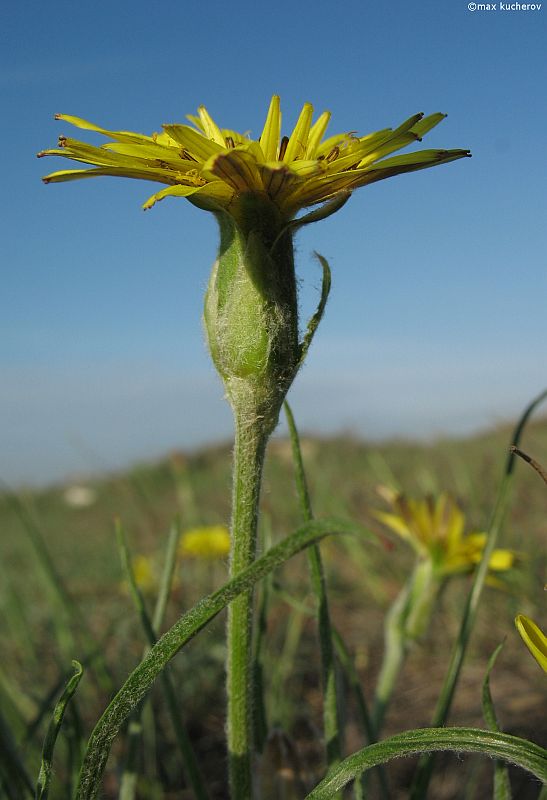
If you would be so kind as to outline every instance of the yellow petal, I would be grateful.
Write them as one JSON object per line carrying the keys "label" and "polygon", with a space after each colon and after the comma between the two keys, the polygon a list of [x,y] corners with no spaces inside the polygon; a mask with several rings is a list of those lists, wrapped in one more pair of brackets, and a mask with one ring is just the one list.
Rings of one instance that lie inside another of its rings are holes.
{"label": "yellow petal", "polygon": [[233,190],[222,181],[215,180],[202,186],[192,187],[179,184],[171,186],[156,193],[149,198],[143,205],[144,211],[152,208],[155,203],[169,196],[182,197],[188,198],[192,203],[208,210],[217,210],[228,205],[233,196]]}
{"label": "yellow petal", "polygon": [[141,145],[122,143],[113,143],[105,146],[97,147],[76,141],[72,139],[63,138],[61,146],[57,149],[45,151],[37,155],[40,157],[50,155],[63,157],[96,166],[113,166],[148,169],[157,171],[159,176],[167,177],[174,172],[188,172],[197,168],[196,162],[182,159],[175,148],[154,147],[153,142],[149,145]]}
{"label": "yellow petal", "polygon": [[94,131],[118,141],[134,142],[135,143],[153,141],[152,137],[147,136],[133,132],[123,131],[110,131],[85,120],[74,116],[61,114],[56,114],[55,119],[67,122],[81,129],[90,130]]}
{"label": "yellow petal", "polygon": [[225,148],[226,143],[221,131],[209,114],[204,106],[200,106],[198,109],[199,116],[201,121],[205,136]]}
{"label": "yellow petal", "polygon": [[547,638],[543,632],[536,624],[533,620],[523,615],[518,615],[515,620],[516,627],[523,640],[533,656],[545,672],[547,672]]}
{"label": "yellow petal", "polygon": [[253,191],[264,191],[264,186],[255,160],[251,154],[241,150],[229,150],[208,160],[203,168],[230,185],[238,192]]}
{"label": "yellow petal", "polygon": [[328,156],[324,159],[318,162],[325,165],[325,170],[327,174],[340,173],[352,169],[359,164],[363,153],[366,148],[359,145],[356,139],[356,147],[349,146],[342,149],[334,148],[331,152],[334,156],[331,160]]}
{"label": "yellow petal", "polygon": [[200,165],[196,161],[184,157],[181,146],[143,145],[137,145],[122,143],[110,143],[107,145],[103,145],[101,150],[105,150],[123,155],[129,156],[135,160],[144,161],[151,165],[164,166],[177,171],[187,172],[198,169]]}
{"label": "yellow petal", "polygon": [[[101,167],[79,170],[70,170],[54,172],[42,178],[44,183],[53,183],[64,182],[82,178],[89,178],[99,176],[106,176],[125,177],[144,180],[148,180],[160,182],[168,184],[174,184],[178,182],[174,174],[165,170],[164,171],[153,169],[148,170],[136,168],[118,167]],[[182,173],[180,178],[183,179]],[[166,172],[166,176],[162,175]]]}
{"label": "yellow petal", "polygon": [[310,160],[297,160],[299,161],[294,161],[287,165],[294,174],[307,178],[316,176],[325,175],[327,166],[324,161]]}
{"label": "yellow petal", "polygon": [[434,539],[434,532],[432,516],[426,500],[416,501],[408,500],[411,507],[415,531],[420,541],[427,545],[431,544]]}
{"label": "yellow petal", "polygon": [[398,128],[394,129],[393,133],[393,137],[396,137],[401,134],[405,133],[417,125],[423,120],[424,114],[422,113],[418,113],[413,115],[404,121]]}
{"label": "yellow petal", "polygon": [[186,118],[192,122],[195,126],[201,133],[205,134],[205,131],[201,120],[200,117],[192,114],[188,114],[187,113]]}
{"label": "yellow petal", "polygon": [[239,151],[244,151],[252,155],[253,158],[258,165],[264,162],[264,158],[262,149],[259,142],[252,140],[247,139],[241,144],[237,145],[235,149]]}
{"label": "yellow petal", "polygon": [[371,172],[375,170],[384,170],[389,171],[394,168],[407,168],[418,169],[464,157],[469,156],[469,151],[463,150],[422,150],[384,160],[368,168],[366,172]]}
{"label": "yellow petal", "polygon": [[412,534],[404,520],[398,515],[380,511],[374,511],[373,513],[375,517],[402,538],[408,541],[412,539]]}
{"label": "yellow petal", "polygon": [[418,122],[412,126],[411,131],[417,135],[420,140],[428,132],[442,121],[446,116],[446,114],[440,113],[437,113],[424,117]]}
{"label": "yellow petal", "polygon": [[202,135],[189,126],[177,124],[163,125],[163,127],[166,133],[192,155],[197,160],[204,161],[216,154],[224,152],[224,147]]}
{"label": "yellow petal", "polygon": [[393,488],[382,484],[378,484],[376,488],[377,493],[386,501],[391,504],[395,503],[399,493]]}
{"label": "yellow petal", "polygon": [[358,171],[354,169],[354,173],[360,172],[354,183],[355,187],[361,187],[393,176],[427,168],[470,156],[470,152],[466,150],[459,150],[441,151],[430,150],[426,151],[420,151],[406,155],[384,160]]}
{"label": "yellow petal", "polygon": [[324,111],[312,126],[309,132],[308,141],[305,156],[306,159],[315,159],[318,148],[331,118],[331,113],[327,111]]}
{"label": "yellow petal", "polygon": [[281,123],[280,102],[279,96],[274,95],[271,100],[265,124],[259,141],[263,152],[265,161],[276,161],[280,140]]}
{"label": "yellow petal", "polygon": [[353,138],[349,133],[343,133],[341,134],[333,135],[320,144],[317,149],[316,154],[316,158],[326,158],[334,149],[338,148],[342,150],[345,144]]}
{"label": "yellow petal", "polygon": [[306,151],[313,113],[313,106],[309,103],[305,103],[290,138],[282,160],[287,163],[304,156]]}
{"label": "yellow petal", "polygon": [[345,189],[350,189],[358,183],[362,178],[361,174],[354,171],[308,179],[300,188],[296,189],[287,197],[285,201],[287,208],[296,211],[300,208],[303,208],[326,200],[338,192]]}
{"label": "yellow petal", "polygon": [[221,208],[226,208],[230,203],[234,194],[234,190],[227,184],[220,180],[214,180],[199,188],[188,199],[192,204],[202,209],[210,211],[217,211]]}
{"label": "yellow petal", "polygon": [[249,137],[236,131],[229,129],[222,129],[222,134],[225,140],[230,139],[233,141],[234,145],[242,144],[242,145],[250,143]]}
{"label": "yellow petal", "polygon": [[275,201],[281,206],[284,206],[286,196],[294,191],[297,186],[302,185],[306,185],[306,181],[298,176],[289,166],[278,162],[271,162],[267,164],[259,164],[258,167],[263,183],[264,189],[270,198]]}
{"label": "yellow petal", "polygon": [[489,563],[489,569],[496,572],[506,571],[512,568],[515,562],[515,553],[506,549],[495,549],[492,554]]}
{"label": "yellow petal", "polygon": [[447,543],[447,548],[449,552],[457,548],[462,538],[465,524],[465,517],[462,511],[454,503],[448,520],[446,533]]}
{"label": "yellow petal", "polygon": [[393,129],[387,128],[365,135],[364,137],[359,137],[360,143],[365,144],[369,146],[376,146],[380,142],[386,141],[393,133]]}
{"label": "yellow petal", "polygon": [[178,184],[176,185],[165,188],[149,197],[142,207],[144,211],[152,208],[154,204],[168,196],[187,197],[198,191],[200,187],[191,187]]}
{"label": "yellow petal", "polygon": [[482,553],[487,541],[487,534],[483,532],[477,532],[469,534],[462,539],[462,544],[469,549]]}
{"label": "yellow petal", "polygon": [[359,168],[363,168],[394,152],[407,146],[407,145],[417,141],[417,137],[412,132],[408,132],[395,137],[391,138],[386,142],[378,144],[373,148],[370,148],[370,152],[359,162]]}

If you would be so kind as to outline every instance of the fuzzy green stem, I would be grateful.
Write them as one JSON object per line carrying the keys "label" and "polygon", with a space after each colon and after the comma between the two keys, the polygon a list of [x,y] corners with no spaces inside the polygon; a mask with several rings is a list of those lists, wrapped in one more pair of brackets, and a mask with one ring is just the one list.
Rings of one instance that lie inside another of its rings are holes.
{"label": "fuzzy green stem", "polygon": [[[230,782],[232,800],[248,800],[252,797],[251,776],[253,676],[252,667],[252,625],[253,591],[249,590],[236,598],[228,608],[227,641],[228,652],[227,669],[227,692],[228,696],[227,727]],[[236,430],[233,463],[232,547],[230,561],[230,577],[233,578],[254,562],[256,554],[258,507],[263,463],[268,434],[259,419],[236,413]]]}
{"label": "fuzzy green stem", "polygon": [[376,687],[372,719],[373,728],[379,737],[387,709],[392,697],[396,682],[405,660],[411,643],[422,635],[427,626],[438,589],[438,582],[434,579],[432,563],[428,559],[418,561],[410,577],[386,615],[384,655]]}
{"label": "fuzzy green stem", "polygon": [[393,691],[398,676],[404,662],[407,649],[407,643],[403,632],[397,624],[387,624],[385,635],[385,650],[381,670],[378,678],[374,702],[372,723],[375,730],[380,731]]}
{"label": "fuzzy green stem", "polygon": [[[218,258],[213,268],[204,304],[204,323],[211,357],[225,385],[226,395],[234,411],[235,435],[230,573],[232,578],[251,565],[255,559],[258,507],[263,461],[267,440],[277,423],[281,405],[302,361],[303,347],[299,341],[297,289],[292,238],[287,221],[269,198],[259,193],[243,192],[231,203],[229,212],[219,211],[220,243]],[[227,729],[232,800],[250,800],[252,793],[251,783],[253,670],[252,663],[252,591],[235,600],[228,613],[228,632],[227,686],[228,702]]]}

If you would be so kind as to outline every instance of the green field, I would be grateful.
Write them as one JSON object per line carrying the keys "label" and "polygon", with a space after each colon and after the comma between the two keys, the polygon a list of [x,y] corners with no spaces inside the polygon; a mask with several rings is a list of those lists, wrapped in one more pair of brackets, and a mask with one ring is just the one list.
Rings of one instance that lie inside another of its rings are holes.
{"label": "green field", "polygon": [[[113,530],[113,518],[120,517],[134,555],[146,556],[153,570],[160,571],[169,529],[178,514],[182,528],[228,522],[230,505],[230,448],[227,444],[189,454],[178,453],[157,464],[141,464],[124,473],[77,482],[93,490],[86,505],[71,505],[65,486],[0,494],[1,628],[0,699],[4,721],[11,729],[33,782],[38,772],[42,742],[51,711],[74,657],[87,667],[59,741],[51,794],[54,800],[71,797],[70,763],[76,764],[78,749],[111,696],[142,656],[145,639],[123,577]],[[375,537],[339,536],[320,545],[326,569],[333,622],[351,652],[366,698],[370,699],[381,659],[384,614],[400,589],[414,561],[410,549],[374,519],[373,510],[384,507],[375,486],[385,483],[416,497],[448,491],[466,512],[468,530],[486,530],[509,447],[510,426],[469,438],[437,441],[428,444],[397,441],[371,445],[348,436],[329,439],[303,438],[302,447],[315,517],[334,516],[358,522]],[[544,625],[545,533],[547,526],[547,487],[529,465],[518,461],[509,512],[500,544],[518,552],[517,566],[485,592],[449,724],[485,726],[481,713],[481,686],[488,659],[497,645],[506,640],[490,681],[502,730],[545,744],[547,731],[543,676],[514,629],[513,616],[523,612]],[[321,778],[321,700],[315,620],[306,557],[299,554],[268,582],[268,614],[264,640],[265,696],[270,742],[260,768],[269,781],[281,748],[293,752],[300,774],[305,788]],[[226,798],[223,678],[224,670],[223,614],[172,661],[171,672],[184,719],[214,800]],[[386,719],[385,734],[429,724],[471,579],[466,574],[448,581],[426,636],[411,650]],[[174,737],[161,690],[157,686],[144,710],[138,798],[187,798]],[[279,541],[300,524],[289,442],[275,438],[269,446],[262,497],[261,537],[264,543]],[[228,577],[224,560],[179,559],[167,612],[166,626]],[[492,766],[479,758],[440,758],[431,798],[487,798]],[[539,462],[547,465],[547,419],[528,425],[521,447]],[[354,701],[346,681],[345,749],[348,754],[364,745]],[[119,797],[120,764],[126,756],[127,736],[116,741],[104,788],[104,798]],[[398,762],[388,770],[392,798],[406,797],[412,773],[410,760]],[[537,798],[540,789],[531,778],[512,770],[514,798]],[[302,797],[289,780],[275,797]],[[144,592],[150,607],[154,603],[153,586]]]}

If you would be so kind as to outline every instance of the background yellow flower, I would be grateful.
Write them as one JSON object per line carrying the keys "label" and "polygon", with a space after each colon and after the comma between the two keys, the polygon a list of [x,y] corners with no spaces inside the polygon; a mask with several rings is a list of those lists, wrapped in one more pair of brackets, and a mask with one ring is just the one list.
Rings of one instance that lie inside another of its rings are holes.
{"label": "background yellow flower", "polygon": [[227,556],[230,550],[230,537],[228,529],[224,526],[220,525],[198,527],[188,530],[182,534],[178,551],[180,556],[184,558],[217,559],[221,559]]}
{"label": "background yellow flower", "polygon": [[523,615],[518,615],[515,619],[515,624],[519,633],[532,655],[543,670],[547,673],[547,638],[543,632],[533,620]]}
{"label": "background yellow flower", "polygon": [[[412,546],[420,558],[431,560],[436,572],[445,575],[468,571],[480,562],[488,536],[482,532],[464,534],[465,516],[455,502],[447,493],[443,493],[435,498],[431,496],[421,499],[410,498],[382,485],[377,491],[392,505],[393,512],[375,511],[374,516]],[[506,571],[513,566],[516,554],[506,549],[495,549],[492,554],[488,568],[493,571]]]}

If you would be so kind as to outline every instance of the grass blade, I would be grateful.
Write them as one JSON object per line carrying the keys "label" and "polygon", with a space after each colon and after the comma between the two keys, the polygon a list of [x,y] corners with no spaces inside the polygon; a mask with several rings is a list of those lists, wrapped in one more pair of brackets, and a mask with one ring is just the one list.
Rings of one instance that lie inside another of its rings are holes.
{"label": "grass blade", "polygon": [[55,707],[52,719],[48,728],[43,747],[41,764],[35,794],[35,800],[47,800],[52,772],[52,762],[56,741],[60,730],[67,705],[77,688],[83,674],[83,667],[79,662],[74,660],[72,664],[75,670],[74,674],[69,679],[63,692]]}
{"label": "grass blade", "polygon": [[[497,719],[494,705],[490,690],[490,675],[497,659],[503,647],[503,642],[496,649],[489,660],[485,677],[483,682],[482,693],[482,706],[484,719],[490,731],[500,732],[500,728]],[[506,765],[497,759],[494,764],[494,781],[493,800],[511,800],[511,787],[508,770]]]}
{"label": "grass blade", "polygon": [[[0,484],[6,487],[8,500],[30,542],[45,579],[48,590],[56,600],[63,613],[54,615],[54,622],[61,649],[66,653],[74,652],[77,639],[90,651],[94,653],[93,659],[95,663],[97,679],[102,689],[112,692],[114,685],[101,650],[90,634],[87,622],[57,569],[56,564],[49,551],[44,534],[35,521],[30,511],[20,498],[1,481]],[[90,659],[81,659],[87,664]],[[72,626],[76,631],[76,638],[72,630]]]}
{"label": "grass blade", "polygon": [[[208,800],[208,793],[189,737],[179,713],[179,702],[170,676],[167,671],[163,671],[160,677],[167,704],[167,709],[171,719],[181,754],[184,772],[197,800]],[[149,646],[153,647],[157,641],[157,636],[147,611],[145,603],[137,584],[124,531],[119,520],[115,521],[115,530],[124,573]],[[126,775],[124,791],[124,800],[134,797],[134,791],[136,787],[136,772],[134,765],[138,742],[142,729],[139,712],[130,731],[130,768]],[[167,562],[167,574],[170,575],[168,589],[172,578],[178,533],[173,538],[175,542],[175,548],[170,548],[172,563]],[[164,614],[157,612],[160,619]]]}
{"label": "grass blade", "polygon": [[[136,764],[143,733],[143,723],[142,716],[144,705],[144,701],[134,711],[128,727],[128,745],[126,761],[121,779],[120,792],[120,800],[133,800],[136,794],[138,775]],[[160,581],[159,590],[152,622],[153,631],[157,635],[162,626],[169,596],[171,589],[173,576],[176,564],[177,547],[180,536],[180,521],[178,517],[171,526],[169,531],[166,555]]]}
{"label": "grass blade", "polygon": [[177,548],[181,532],[181,526],[180,519],[177,518],[170,527],[167,544],[167,548],[159,588],[157,599],[152,620],[152,626],[154,631],[157,636],[162,626],[169,597],[171,590],[177,557]]}
{"label": "grass blade", "polygon": [[[323,694],[323,722],[326,747],[327,766],[329,770],[340,761],[342,752],[338,706],[336,671],[331,625],[324,571],[319,546],[313,544],[308,550],[308,558],[312,584],[317,606],[318,628],[321,656],[321,671]],[[299,438],[293,414],[289,404],[285,400],[284,408],[289,428],[295,474],[295,479],[302,517],[305,522],[312,522],[313,515],[304,468]],[[328,287],[324,292],[324,303],[328,295]],[[329,270],[322,262],[323,268]]]}
{"label": "grass blade", "polygon": [[6,797],[10,800],[21,800],[25,795],[34,796],[34,791],[32,782],[20,757],[17,746],[9,726],[0,713],[0,774],[2,787],[6,793]]}

